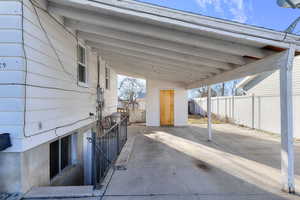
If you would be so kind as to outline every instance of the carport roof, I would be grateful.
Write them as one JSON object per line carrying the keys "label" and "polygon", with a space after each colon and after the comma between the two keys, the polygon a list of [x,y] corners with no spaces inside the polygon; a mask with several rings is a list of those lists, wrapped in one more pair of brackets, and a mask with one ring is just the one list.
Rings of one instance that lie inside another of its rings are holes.
{"label": "carport roof", "polygon": [[156,79],[182,83],[188,88],[193,88],[225,81],[276,69],[285,61],[286,50],[292,43],[296,45],[296,50],[300,50],[299,36],[224,20],[194,14],[129,0],[118,1],[114,0],[49,0],[48,10],[63,17],[66,26],[77,31],[78,37],[84,39],[89,46],[98,49],[104,59],[120,74],[149,79]]}

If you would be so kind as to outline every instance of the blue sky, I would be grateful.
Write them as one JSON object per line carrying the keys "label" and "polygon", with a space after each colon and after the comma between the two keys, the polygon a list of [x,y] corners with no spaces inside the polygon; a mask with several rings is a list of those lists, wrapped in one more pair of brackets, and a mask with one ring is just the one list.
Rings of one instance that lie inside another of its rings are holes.
{"label": "blue sky", "polygon": [[[191,12],[208,16],[220,18],[239,22],[253,25],[281,31],[285,30],[300,14],[300,9],[293,9],[281,8],[277,6],[276,0],[138,0],[140,1],[167,7],[185,11]],[[294,32],[300,31],[300,27],[297,27],[297,30]]]}

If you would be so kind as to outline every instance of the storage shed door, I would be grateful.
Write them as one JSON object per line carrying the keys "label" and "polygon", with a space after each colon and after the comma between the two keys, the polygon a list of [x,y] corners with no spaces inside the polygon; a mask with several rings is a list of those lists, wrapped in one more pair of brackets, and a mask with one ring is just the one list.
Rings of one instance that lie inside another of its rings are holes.
{"label": "storage shed door", "polygon": [[174,124],[174,90],[161,90],[160,93],[160,125],[163,126],[173,126]]}

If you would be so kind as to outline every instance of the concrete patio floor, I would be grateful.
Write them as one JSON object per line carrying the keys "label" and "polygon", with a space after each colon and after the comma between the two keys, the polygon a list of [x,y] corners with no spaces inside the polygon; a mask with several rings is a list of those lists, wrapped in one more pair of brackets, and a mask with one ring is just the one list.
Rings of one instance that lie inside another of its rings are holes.
{"label": "concrete patio floor", "polygon": [[[139,200],[196,200],[200,199],[225,200],[257,199],[270,200],[277,200],[300,199],[299,195],[291,195],[281,192],[280,159],[280,146],[279,137],[257,131],[226,124],[215,124],[213,127],[213,142],[207,142],[207,134],[206,125],[195,125],[179,128],[168,127],[158,128],[149,128],[139,125],[129,127],[129,138],[134,141],[128,162],[126,164],[127,170],[120,170],[113,173],[104,196],[103,200],[124,200],[128,199]],[[295,165],[297,186],[300,182],[300,164],[297,159],[300,154],[300,147],[299,143],[295,143],[296,167]]]}

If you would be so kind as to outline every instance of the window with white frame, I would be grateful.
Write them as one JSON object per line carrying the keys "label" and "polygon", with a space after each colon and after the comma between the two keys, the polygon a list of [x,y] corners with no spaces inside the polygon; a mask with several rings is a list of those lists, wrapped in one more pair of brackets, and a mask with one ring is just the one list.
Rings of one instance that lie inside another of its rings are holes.
{"label": "window with white frame", "polygon": [[110,68],[106,67],[105,68],[105,87],[108,91],[110,88]]}
{"label": "window with white frame", "polygon": [[86,48],[83,46],[79,44],[78,47],[77,53],[78,65],[77,69],[78,71],[78,82],[80,83],[87,84],[87,63],[86,52]]}

